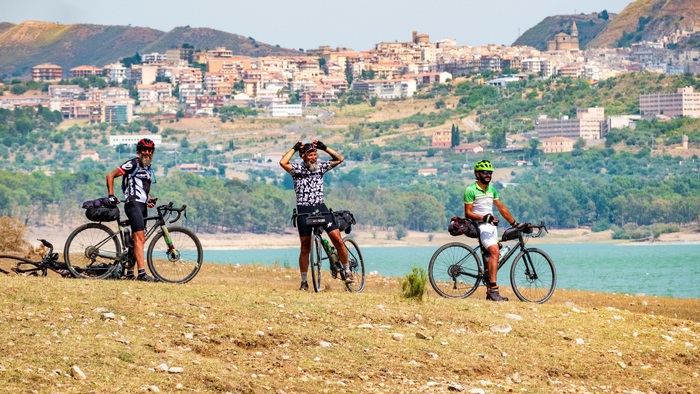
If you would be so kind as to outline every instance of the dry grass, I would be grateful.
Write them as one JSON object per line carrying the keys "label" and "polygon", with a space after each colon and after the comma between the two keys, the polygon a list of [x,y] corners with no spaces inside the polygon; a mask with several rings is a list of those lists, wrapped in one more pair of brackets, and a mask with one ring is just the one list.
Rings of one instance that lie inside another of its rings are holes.
{"label": "dry grass", "polygon": [[[483,289],[467,300],[445,300],[430,292],[422,304],[401,298],[400,279],[370,276],[364,293],[347,294],[339,282],[330,283],[322,293],[297,291],[298,273],[293,269],[276,267],[207,265],[193,282],[181,286],[120,281],[93,281],[52,278],[0,277],[3,294],[0,310],[0,325],[4,334],[0,370],[5,392],[135,392],[157,388],[163,392],[244,392],[248,393],[347,392],[559,392],[700,392],[699,361],[700,310],[698,301],[559,290],[545,306],[513,302],[498,304],[483,301]],[[85,380],[69,376],[73,364],[85,371]],[[158,372],[165,367],[182,367],[181,373]],[[105,311],[114,313],[114,320],[104,315]]]}

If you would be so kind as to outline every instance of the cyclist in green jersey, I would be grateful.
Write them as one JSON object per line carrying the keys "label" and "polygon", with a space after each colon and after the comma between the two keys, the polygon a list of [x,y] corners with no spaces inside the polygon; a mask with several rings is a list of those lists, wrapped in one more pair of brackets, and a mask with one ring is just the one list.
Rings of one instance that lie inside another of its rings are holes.
{"label": "cyclist in green jersey", "polygon": [[489,257],[485,263],[488,271],[488,281],[486,299],[494,301],[507,301],[508,299],[500,295],[497,283],[498,262],[500,254],[497,226],[499,221],[493,214],[494,204],[503,218],[513,226],[517,225],[506,206],[500,201],[498,193],[494,187],[490,184],[493,172],[493,167],[489,160],[481,160],[474,165],[475,182],[467,186],[464,196],[465,216],[477,222],[479,226],[481,243],[487,250]]}

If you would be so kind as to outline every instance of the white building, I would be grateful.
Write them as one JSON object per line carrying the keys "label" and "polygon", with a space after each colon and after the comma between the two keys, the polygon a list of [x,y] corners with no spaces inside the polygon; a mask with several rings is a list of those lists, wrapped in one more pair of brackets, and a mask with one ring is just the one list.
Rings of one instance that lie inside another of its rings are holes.
{"label": "white building", "polygon": [[271,116],[276,117],[302,116],[302,104],[272,104],[270,108],[271,108]]}
{"label": "white building", "polygon": [[110,136],[109,146],[127,145],[132,146],[136,145],[140,139],[145,138],[151,139],[154,143],[156,147],[162,144],[162,139],[160,135],[121,135],[117,136]]}

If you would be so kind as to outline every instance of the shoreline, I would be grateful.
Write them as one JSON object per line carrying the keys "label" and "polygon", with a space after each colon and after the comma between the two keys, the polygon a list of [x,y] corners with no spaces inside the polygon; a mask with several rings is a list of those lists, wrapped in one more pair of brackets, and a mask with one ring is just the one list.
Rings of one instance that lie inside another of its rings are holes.
{"label": "shoreline", "polygon": [[[528,245],[579,243],[612,243],[629,246],[644,245],[700,244],[700,232],[689,230],[677,233],[664,234],[656,241],[613,240],[611,230],[596,233],[592,233],[588,228],[575,229],[553,230],[541,237],[528,239]],[[213,250],[245,250],[294,248],[299,247],[299,239],[296,232],[288,232],[281,234],[227,233],[196,233],[204,249]],[[361,247],[396,247],[429,246],[438,247],[450,242],[463,242],[471,245],[476,243],[475,239],[451,236],[446,232],[427,233],[408,231],[404,238],[397,240],[394,232],[385,230],[367,230],[354,228],[350,235],[358,242]],[[57,226],[53,227],[27,227],[24,238],[30,245],[35,246],[41,245],[36,239],[41,238],[46,239],[53,244],[56,250],[62,250],[66,240],[72,230]]]}

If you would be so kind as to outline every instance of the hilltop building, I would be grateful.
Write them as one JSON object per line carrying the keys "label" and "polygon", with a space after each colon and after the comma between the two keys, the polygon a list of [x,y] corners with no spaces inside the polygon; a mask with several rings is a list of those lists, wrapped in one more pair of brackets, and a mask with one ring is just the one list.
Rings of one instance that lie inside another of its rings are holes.
{"label": "hilltop building", "polygon": [[571,29],[570,34],[563,33],[559,33],[555,35],[553,40],[547,41],[547,52],[558,51],[579,51],[579,45],[578,30],[575,21],[573,21]]}
{"label": "hilltop building", "polygon": [[540,147],[544,153],[554,153],[569,152],[573,151],[573,147],[575,140],[569,138],[563,137],[551,137],[551,138],[540,139]]}

